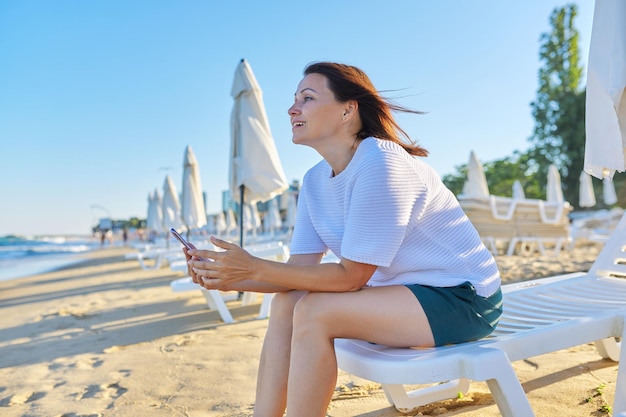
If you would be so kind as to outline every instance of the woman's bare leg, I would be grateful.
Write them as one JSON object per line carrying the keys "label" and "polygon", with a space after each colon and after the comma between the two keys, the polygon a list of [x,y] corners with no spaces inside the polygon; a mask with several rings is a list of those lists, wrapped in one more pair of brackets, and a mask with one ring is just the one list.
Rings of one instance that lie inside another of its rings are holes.
{"label": "woman's bare leg", "polygon": [[291,352],[287,396],[287,417],[324,417],[336,385],[337,367],[334,349],[334,339],[338,337],[359,339],[398,347],[419,346],[434,346],[434,339],[424,311],[412,292],[404,286],[389,286],[385,287],[369,288],[354,292],[340,293],[310,293],[299,300],[294,311]]}
{"label": "woman's bare leg", "polygon": [[292,291],[284,293],[278,293],[273,297],[268,328],[263,345],[257,378],[256,397],[254,416],[259,417],[282,417],[285,409],[287,392],[287,383],[289,368],[289,361],[291,345],[293,312],[294,307],[299,299],[306,293],[302,292]]}

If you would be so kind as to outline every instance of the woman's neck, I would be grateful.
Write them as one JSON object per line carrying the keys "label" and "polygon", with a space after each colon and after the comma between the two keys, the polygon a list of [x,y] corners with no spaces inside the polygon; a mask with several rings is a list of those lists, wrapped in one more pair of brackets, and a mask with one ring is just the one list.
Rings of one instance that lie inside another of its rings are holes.
{"label": "woman's neck", "polygon": [[353,139],[349,146],[344,140],[344,146],[333,146],[324,153],[320,152],[326,161],[332,168],[332,176],[335,176],[344,171],[352,159],[357,149],[360,142],[358,139]]}

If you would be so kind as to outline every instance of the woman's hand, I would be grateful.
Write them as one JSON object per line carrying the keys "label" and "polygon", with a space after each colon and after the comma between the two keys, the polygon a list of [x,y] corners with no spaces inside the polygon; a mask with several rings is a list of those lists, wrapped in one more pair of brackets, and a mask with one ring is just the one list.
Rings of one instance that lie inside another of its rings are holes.
{"label": "woman's hand", "polygon": [[197,250],[186,250],[186,256],[188,257],[189,273],[194,282],[208,289],[229,290],[239,282],[254,279],[258,258],[251,255],[237,245],[227,242],[212,236],[210,241],[216,246],[224,251]]}

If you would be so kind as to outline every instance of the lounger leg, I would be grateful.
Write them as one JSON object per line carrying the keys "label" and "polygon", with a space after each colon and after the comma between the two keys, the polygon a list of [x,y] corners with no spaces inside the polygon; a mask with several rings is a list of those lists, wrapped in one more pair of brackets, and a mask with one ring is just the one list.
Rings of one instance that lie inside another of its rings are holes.
{"label": "lounger leg", "polygon": [[614,337],[603,339],[595,342],[595,346],[600,356],[618,362],[620,357],[621,343],[622,342],[618,343]]}
{"label": "lounger leg", "polygon": [[400,412],[406,413],[420,406],[434,402],[458,397],[459,392],[465,394],[469,391],[471,380],[462,378],[436,385],[411,391],[406,391],[405,386],[401,384],[381,384],[388,401]]}
{"label": "lounger leg", "polygon": [[245,306],[250,305],[255,303],[257,298],[258,293],[252,292],[244,292],[244,294],[242,298],[242,306]]}
{"label": "lounger leg", "polygon": [[143,270],[148,270],[151,268],[148,268],[144,261],[143,257],[140,254],[137,259],[140,266]]}
{"label": "lounger leg", "polygon": [[516,246],[519,240],[518,238],[512,238],[509,243],[506,253],[507,256],[511,256],[514,254]]}
{"label": "lounger leg", "polygon": [[152,269],[160,269],[162,263],[163,257],[159,255],[157,255],[155,262],[155,263]]}
{"label": "lounger leg", "polygon": [[[613,411],[614,415],[626,415],[626,372],[624,369],[626,362],[626,349],[621,349],[620,356],[619,355],[620,362],[618,368],[618,372],[616,380],[615,400],[614,401]],[[622,341],[626,338],[626,316],[622,316],[619,323],[621,325]]]}
{"label": "lounger leg", "polygon": [[534,417],[534,413],[520,383],[509,359],[505,352],[491,348],[486,348],[482,355],[473,355],[470,362],[465,365],[472,368],[468,370],[468,375],[475,380],[485,380],[501,413],[502,417]]}
{"label": "lounger leg", "polygon": [[259,315],[256,317],[259,319],[265,319],[269,317],[271,302],[273,298],[274,294],[272,293],[267,293],[263,295],[262,305],[261,303],[261,305]]}
{"label": "lounger leg", "polygon": [[225,323],[234,323],[235,321],[232,316],[227,307],[219,291],[215,290],[203,290],[203,294],[206,299],[210,309],[217,310]]}

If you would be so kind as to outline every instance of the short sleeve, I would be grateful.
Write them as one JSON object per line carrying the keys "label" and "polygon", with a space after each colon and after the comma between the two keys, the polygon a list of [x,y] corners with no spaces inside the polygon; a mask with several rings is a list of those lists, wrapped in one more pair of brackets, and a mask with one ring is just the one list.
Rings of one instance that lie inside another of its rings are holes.
{"label": "short sleeve", "polygon": [[296,221],[290,245],[290,253],[295,254],[325,253],[327,248],[314,227],[309,212],[309,206],[307,202],[307,196],[306,177],[299,193],[297,206]]}
{"label": "short sleeve", "polygon": [[353,261],[367,263],[385,267],[389,266],[393,260],[407,234],[411,218],[423,211],[426,197],[426,185],[411,160],[412,156],[400,154],[396,152],[382,151],[363,161],[354,180],[341,250],[342,256]]}

